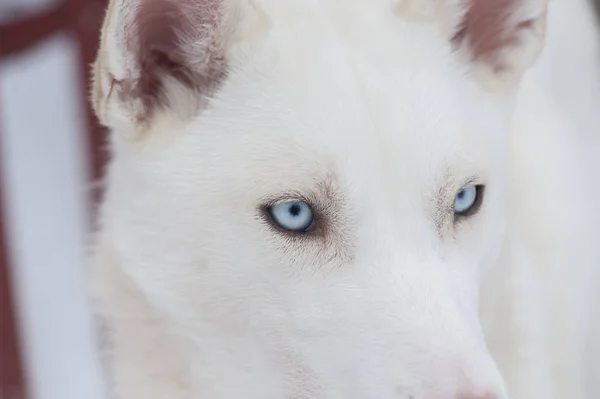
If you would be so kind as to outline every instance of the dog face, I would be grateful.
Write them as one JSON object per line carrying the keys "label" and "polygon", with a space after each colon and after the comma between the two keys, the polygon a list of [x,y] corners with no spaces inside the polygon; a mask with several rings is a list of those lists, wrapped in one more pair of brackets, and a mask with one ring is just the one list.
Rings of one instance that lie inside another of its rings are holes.
{"label": "dog face", "polygon": [[110,5],[97,64],[94,103],[102,122],[118,131],[112,138],[113,155],[102,224],[122,268],[179,334],[194,343],[190,362],[196,391],[204,398],[506,398],[503,384],[484,344],[477,316],[479,278],[498,253],[502,240],[509,126],[513,98],[520,76],[536,56],[543,34],[544,5],[537,1],[315,1],[115,0]]}

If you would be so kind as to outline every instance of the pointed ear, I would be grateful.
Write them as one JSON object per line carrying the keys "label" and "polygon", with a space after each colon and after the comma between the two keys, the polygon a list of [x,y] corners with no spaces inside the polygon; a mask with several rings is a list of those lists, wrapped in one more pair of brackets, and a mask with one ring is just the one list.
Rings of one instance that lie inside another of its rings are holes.
{"label": "pointed ear", "polygon": [[227,72],[227,62],[224,50],[224,35],[225,9],[222,0],[110,0],[102,32],[100,49],[94,68],[94,77],[92,99],[96,113],[103,124],[129,134],[135,134],[147,130],[159,115],[184,120],[196,114],[205,104],[207,99],[222,83]]}
{"label": "pointed ear", "polygon": [[545,35],[546,13],[547,0],[461,0],[460,9],[461,17],[452,37],[452,41],[459,51],[464,54],[473,65],[477,76],[482,79],[484,83],[493,85],[514,84],[518,82],[526,70],[534,63],[542,49]]}

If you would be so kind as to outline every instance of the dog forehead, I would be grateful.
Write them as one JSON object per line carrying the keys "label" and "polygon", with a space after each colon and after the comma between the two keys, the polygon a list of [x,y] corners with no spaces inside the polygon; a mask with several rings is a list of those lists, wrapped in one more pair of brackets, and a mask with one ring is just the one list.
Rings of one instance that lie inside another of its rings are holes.
{"label": "dog forehead", "polygon": [[[264,165],[287,165],[298,174],[310,174],[308,165],[315,165],[315,171],[326,162],[354,178],[360,174],[374,174],[376,168],[410,169],[414,175],[443,172],[458,150],[469,143],[471,136],[487,132],[481,127],[489,123],[481,111],[482,101],[478,101],[479,92],[451,56],[451,49],[437,31],[429,25],[411,25],[396,18],[379,18],[377,23],[358,19],[357,25],[351,27],[339,21],[309,18],[305,21],[290,20],[285,23],[278,22],[266,36],[233,49],[233,64],[226,83],[213,100],[211,110],[196,119],[197,132],[210,132],[212,139],[221,147],[214,152],[222,156],[226,151],[235,155],[237,164],[247,162],[250,169],[257,163]],[[372,25],[380,25],[375,31]]]}
{"label": "dog forehead", "polygon": [[258,146],[274,140],[309,143],[321,149],[344,154],[358,149],[360,153],[372,146],[383,146],[401,151],[413,152],[426,149],[430,152],[450,148],[457,139],[456,135],[472,130],[467,125],[471,119],[465,117],[468,107],[475,108],[473,96],[469,96],[468,82],[451,62],[445,64],[427,53],[436,49],[416,51],[414,43],[404,48],[387,40],[379,40],[379,49],[370,48],[367,44],[348,41],[346,36],[338,32],[324,29],[310,37],[296,35],[293,41],[275,34],[262,44],[251,57],[241,57],[246,63],[234,69],[216,104],[231,113],[220,118],[240,121],[240,125],[253,129]]}

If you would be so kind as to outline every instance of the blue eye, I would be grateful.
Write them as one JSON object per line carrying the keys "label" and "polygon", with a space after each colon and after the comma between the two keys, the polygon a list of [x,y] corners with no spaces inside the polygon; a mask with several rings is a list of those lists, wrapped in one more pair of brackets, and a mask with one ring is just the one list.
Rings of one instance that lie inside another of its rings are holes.
{"label": "blue eye", "polygon": [[481,202],[481,190],[483,186],[476,185],[472,185],[462,189],[455,197],[454,210],[456,215],[465,216],[469,215],[476,212]]}
{"label": "blue eye", "polygon": [[274,223],[278,225],[278,227],[291,232],[306,232],[312,227],[314,218],[312,209],[306,202],[300,201],[291,201],[274,205],[273,205],[267,209]]}

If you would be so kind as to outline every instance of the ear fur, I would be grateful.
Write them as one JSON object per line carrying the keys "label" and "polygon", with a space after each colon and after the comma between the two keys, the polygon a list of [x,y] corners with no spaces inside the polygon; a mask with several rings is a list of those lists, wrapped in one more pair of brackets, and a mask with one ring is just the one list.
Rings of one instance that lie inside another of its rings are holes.
{"label": "ear fur", "polygon": [[513,85],[518,82],[527,69],[533,64],[542,50],[545,36],[547,0],[462,0],[460,23],[457,25],[451,41],[461,53],[473,64],[475,73],[482,81],[492,87],[499,84],[506,84]]}
{"label": "ear fur", "polygon": [[535,61],[542,49],[545,35],[546,14],[547,0],[394,0],[397,12],[405,19],[424,21],[434,21],[448,37],[453,47],[470,64],[475,75],[488,87],[503,87],[517,83],[526,70]]}
{"label": "ear fur", "polygon": [[191,117],[205,104],[207,98],[219,87],[227,73],[226,55],[224,50],[226,11],[222,0],[110,0],[102,32],[100,49],[94,68],[94,77],[92,99],[96,113],[103,124],[127,133],[134,134],[147,130],[159,113],[181,120]]}

